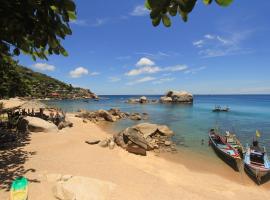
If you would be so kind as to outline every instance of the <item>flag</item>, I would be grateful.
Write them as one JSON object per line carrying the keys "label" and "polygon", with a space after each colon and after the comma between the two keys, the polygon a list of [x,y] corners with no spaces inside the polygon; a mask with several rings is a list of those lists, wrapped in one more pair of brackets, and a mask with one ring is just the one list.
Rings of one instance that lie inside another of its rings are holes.
{"label": "flag", "polygon": [[261,135],[259,131],[257,129],[256,131],[256,137],[260,137]]}

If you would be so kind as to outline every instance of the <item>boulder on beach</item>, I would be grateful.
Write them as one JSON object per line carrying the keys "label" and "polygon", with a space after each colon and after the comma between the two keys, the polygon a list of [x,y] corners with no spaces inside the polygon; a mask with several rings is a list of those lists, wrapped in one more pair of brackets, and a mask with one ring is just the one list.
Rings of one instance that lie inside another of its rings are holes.
{"label": "boulder on beach", "polygon": [[106,121],[113,122],[117,121],[116,120],[115,116],[114,116],[107,111],[105,110],[98,110],[98,115],[99,117],[103,117]]}
{"label": "boulder on beach", "polygon": [[28,125],[29,131],[34,132],[56,132],[58,131],[58,127],[54,124],[44,120],[40,118],[27,116],[27,117],[24,118],[30,123]]}
{"label": "boulder on beach", "polygon": [[168,91],[166,95],[160,98],[160,102],[163,103],[167,103],[171,102],[174,103],[193,103],[193,96],[192,94],[185,91]]}
{"label": "boulder on beach", "polygon": [[138,130],[143,134],[144,138],[148,138],[146,137],[151,136],[155,134],[158,132],[163,135],[166,136],[173,136],[174,134],[172,130],[167,126],[166,125],[162,125],[147,123],[141,123],[139,124],[134,126],[134,128]]}
{"label": "boulder on beach", "polygon": [[132,153],[139,154],[141,155],[145,153],[140,149],[144,149],[146,151],[161,148],[170,148],[173,144],[171,141],[171,136],[174,134],[172,130],[169,129],[166,125],[162,125],[146,123],[142,123],[131,127],[129,127],[118,133],[114,135],[114,137],[116,144],[123,148]]}
{"label": "boulder on beach", "polygon": [[104,181],[97,179],[85,177],[78,176],[74,176],[64,181],[58,181],[56,184],[53,189],[53,193],[56,198],[60,200],[76,200],[74,199],[81,200],[105,200],[110,198],[110,195],[116,186],[112,182]]}

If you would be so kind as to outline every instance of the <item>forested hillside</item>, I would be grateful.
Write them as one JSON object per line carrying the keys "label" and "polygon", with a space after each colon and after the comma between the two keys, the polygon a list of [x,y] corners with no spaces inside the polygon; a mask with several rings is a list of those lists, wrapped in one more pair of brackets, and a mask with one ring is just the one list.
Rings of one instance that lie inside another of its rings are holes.
{"label": "forested hillside", "polygon": [[18,96],[23,97],[46,98],[46,97],[53,98],[96,98],[96,95],[89,90],[76,87],[74,87],[70,84],[67,84],[58,80],[41,73],[35,72],[28,68],[17,65],[11,65],[7,67],[1,67],[0,72],[0,98],[5,98]]}

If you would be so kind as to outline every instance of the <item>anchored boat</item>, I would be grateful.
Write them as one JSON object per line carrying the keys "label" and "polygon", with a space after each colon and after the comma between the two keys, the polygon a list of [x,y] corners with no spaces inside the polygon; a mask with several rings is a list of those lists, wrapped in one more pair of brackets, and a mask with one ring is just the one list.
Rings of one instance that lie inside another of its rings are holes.
{"label": "anchored boat", "polygon": [[212,129],[209,132],[209,143],[219,157],[236,171],[239,171],[239,164],[241,159],[241,155],[243,151],[242,145],[241,144],[238,140],[235,135],[233,135],[228,132],[227,132],[226,136],[223,136],[217,133],[216,130]]}
{"label": "anchored boat", "polygon": [[267,156],[267,154],[264,146],[262,149],[259,145],[258,141],[254,140],[252,146],[247,145],[247,150],[244,159],[244,168],[246,172],[257,184],[261,184],[269,180],[270,176],[270,162]]}

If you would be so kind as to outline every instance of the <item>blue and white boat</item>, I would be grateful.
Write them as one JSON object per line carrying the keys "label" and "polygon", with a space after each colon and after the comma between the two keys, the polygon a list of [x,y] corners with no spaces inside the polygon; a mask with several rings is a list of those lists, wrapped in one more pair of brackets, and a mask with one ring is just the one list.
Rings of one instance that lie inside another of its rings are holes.
{"label": "blue and white boat", "polygon": [[246,172],[257,184],[261,184],[269,180],[270,176],[270,162],[267,155],[266,151],[264,146],[263,148],[259,147],[258,141],[253,141],[253,145],[252,146],[248,145],[246,151],[244,159],[244,168]]}

